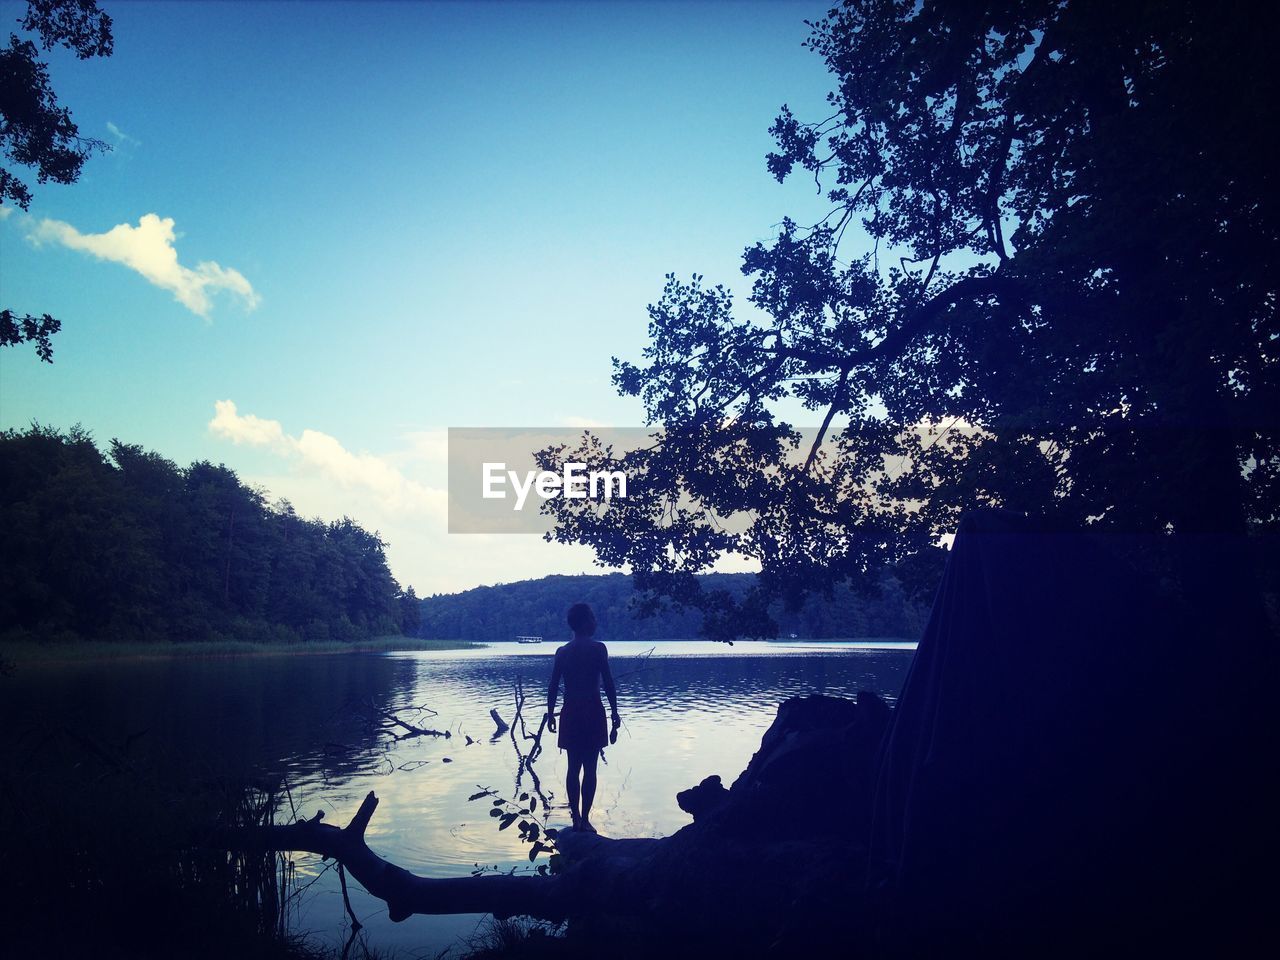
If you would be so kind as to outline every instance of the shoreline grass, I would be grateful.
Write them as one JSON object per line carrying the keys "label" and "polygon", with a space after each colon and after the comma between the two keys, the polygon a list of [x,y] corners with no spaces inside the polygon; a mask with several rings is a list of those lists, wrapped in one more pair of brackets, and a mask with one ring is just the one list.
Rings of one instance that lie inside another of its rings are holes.
{"label": "shoreline grass", "polygon": [[41,642],[28,640],[0,641],[0,659],[15,664],[30,664],[109,660],[146,660],[153,659],[315,655],[323,654],[461,650],[480,648],[483,644],[459,640],[426,639],[400,636],[387,636],[361,641],[322,641],[285,643],[232,640],[149,642],[120,642],[81,640]]}

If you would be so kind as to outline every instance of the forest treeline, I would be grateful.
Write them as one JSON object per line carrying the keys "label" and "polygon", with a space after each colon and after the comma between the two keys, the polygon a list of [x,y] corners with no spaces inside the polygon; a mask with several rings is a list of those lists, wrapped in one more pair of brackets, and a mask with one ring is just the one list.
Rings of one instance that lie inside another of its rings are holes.
{"label": "forest treeline", "polygon": [[[605,640],[691,639],[700,637],[703,616],[696,610],[661,609],[649,617],[637,618],[634,608],[635,590],[630,576],[618,573],[603,575],[554,576],[472,589],[461,593],[422,598],[419,634],[423,638],[480,641],[512,640],[518,635],[539,635],[549,640],[568,639],[565,612],[576,601],[590,604],[598,620],[598,638]],[[810,598],[800,611],[771,610],[781,637],[816,638],[887,637],[917,639],[922,632],[930,609],[929,597],[910,596],[896,577],[885,571],[868,583],[838,586],[830,599]],[[754,574],[708,574],[700,578],[705,589],[723,589],[737,597],[744,595],[755,579]]]}
{"label": "forest treeline", "polygon": [[374,636],[417,631],[418,601],[411,588],[402,591],[388,568],[382,539],[347,518],[331,523],[300,517],[286,500],[269,505],[264,492],[247,485],[228,467],[200,461],[183,468],[153,452],[114,439],[105,454],[86,431],[76,427],[67,432],[34,424],[26,430],[0,431],[0,525],[5,539],[0,556],[0,639],[66,639],[186,641],[230,638],[255,641],[359,640]]}
{"label": "forest treeline", "polygon": [[[140,446],[112,440],[105,453],[85,430],[37,426],[0,432],[0,527],[5,533],[0,559],[0,640],[192,641],[230,639],[265,642],[352,641],[399,633],[430,638],[495,641],[531,633],[554,639],[565,635],[564,613],[573,602],[586,601],[595,609],[604,640],[645,640],[699,637],[702,624],[698,610],[661,609],[652,617],[636,617],[633,581],[625,574],[546,577],[419,599],[411,587],[402,590],[388,569],[383,541],[348,518],[330,523],[301,517],[287,501],[268,502],[264,491],[244,484],[232,469],[201,460],[184,468]],[[919,637],[929,608],[925,598],[910,597],[896,578],[886,571],[867,584],[839,587],[831,599],[811,599],[799,612],[775,611],[781,637]],[[711,574],[702,578],[704,587],[742,596],[754,581],[752,574]]]}

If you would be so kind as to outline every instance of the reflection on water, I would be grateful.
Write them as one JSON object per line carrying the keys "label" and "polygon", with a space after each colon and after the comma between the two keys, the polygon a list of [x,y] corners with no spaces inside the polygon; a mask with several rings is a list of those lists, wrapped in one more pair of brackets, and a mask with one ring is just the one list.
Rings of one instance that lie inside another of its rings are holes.
{"label": "reflection on water", "polygon": [[[175,777],[257,773],[284,776],[300,812],[325,807],[327,820],[344,823],[370,788],[382,799],[366,836],[373,849],[411,871],[436,875],[467,874],[478,864],[528,868],[526,852],[514,830],[498,833],[485,804],[466,801],[479,785],[511,792],[517,760],[509,735],[494,740],[491,707],[511,722],[516,681],[522,681],[529,697],[525,716],[535,730],[544,706],[554,644],[499,643],[480,650],[429,653],[321,655],[29,666],[6,680],[0,723],[83,724],[109,743],[146,729],[137,745],[163,760]],[[675,804],[675,793],[714,773],[729,783],[747,763],[782,699],[809,693],[848,695],[870,688],[893,700],[902,684],[914,645],[740,642],[732,646],[688,641],[609,644],[623,722],[617,745],[606,750],[592,821],[606,835],[657,836],[672,833],[690,820]],[[388,922],[383,905],[352,886],[352,902],[373,946],[433,954],[473,931],[477,917],[414,917],[398,925]],[[339,940],[342,909],[335,876],[329,871],[317,880],[299,914],[298,926],[325,940]],[[421,737],[394,742],[364,718],[422,706],[436,713],[418,715],[419,725],[451,731],[450,738]],[[536,769],[552,803],[551,826],[568,825],[563,798],[564,761],[549,737]],[[324,870],[316,857],[298,863],[304,876]]]}

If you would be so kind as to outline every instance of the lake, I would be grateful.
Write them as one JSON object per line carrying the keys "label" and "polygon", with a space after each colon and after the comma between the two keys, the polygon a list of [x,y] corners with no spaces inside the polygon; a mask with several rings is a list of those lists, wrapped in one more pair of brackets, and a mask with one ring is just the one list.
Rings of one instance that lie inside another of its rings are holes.
{"label": "lake", "polygon": [[[412,872],[434,876],[467,875],[478,866],[529,869],[527,850],[514,830],[499,832],[486,800],[468,801],[479,785],[512,797],[519,762],[510,732],[496,739],[491,707],[511,723],[517,683],[529,697],[524,713],[532,733],[542,717],[554,643],[538,645],[499,643],[462,651],[28,664],[6,680],[0,723],[81,725],[109,744],[144,730],[131,749],[157,756],[175,777],[262,774],[283,776],[299,812],[309,816],[322,807],[331,822],[344,824],[371,788],[381,800],[366,837],[373,850]],[[749,760],[783,699],[811,693],[852,696],[859,690],[876,690],[892,703],[905,677],[915,644],[875,641],[712,644],[696,641],[609,643],[623,724],[617,744],[606,751],[592,820],[603,835],[667,836],[691,820],[677,805],[674,794],[716,773],[729,785]],[[481,916],[413,917],[398,925],[388,921],[383,904],[350,884],[352,903],[370,947],[408,956],[434,956],[473,933]],[[297,857],[300,881],[315,879],[298,904],[293,926],[325,943],[342,944],[345,921],[336,874],[314,856]],[[548,826],[565,827],[564,762],[551,735],[533,768],[552,806]],[[376,722],[384,714],[395,714],[420,727],[449,731],[449,738],[425,736],[395,741]]]}

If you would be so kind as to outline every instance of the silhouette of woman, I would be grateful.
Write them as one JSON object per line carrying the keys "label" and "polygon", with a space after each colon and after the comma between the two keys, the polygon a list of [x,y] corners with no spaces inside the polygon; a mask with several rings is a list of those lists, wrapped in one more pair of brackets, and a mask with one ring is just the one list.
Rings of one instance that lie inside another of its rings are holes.
{"label": "silhouette of woman", "polygon": [[[609,742],[615,742],[620,721],[615,688],[609,667],[607,649],[603,643],[593,640],[596,622],[590,607],[584,603],[576,603],[568,610],[567,621],[574,634],[571,641],[557,649],[548,692],[547,722],[550,730],[556,732],[555,705],[561,678],[565,689],[558,741],[559,747],[568,752],[568,771],[566,783],[573,828],[593,833],[597,831],[589,819],[597,783],[597,762],[601,751]],[[604,709],[599,696],[602,681],[612,709],[612,732],[607,734]]]}

